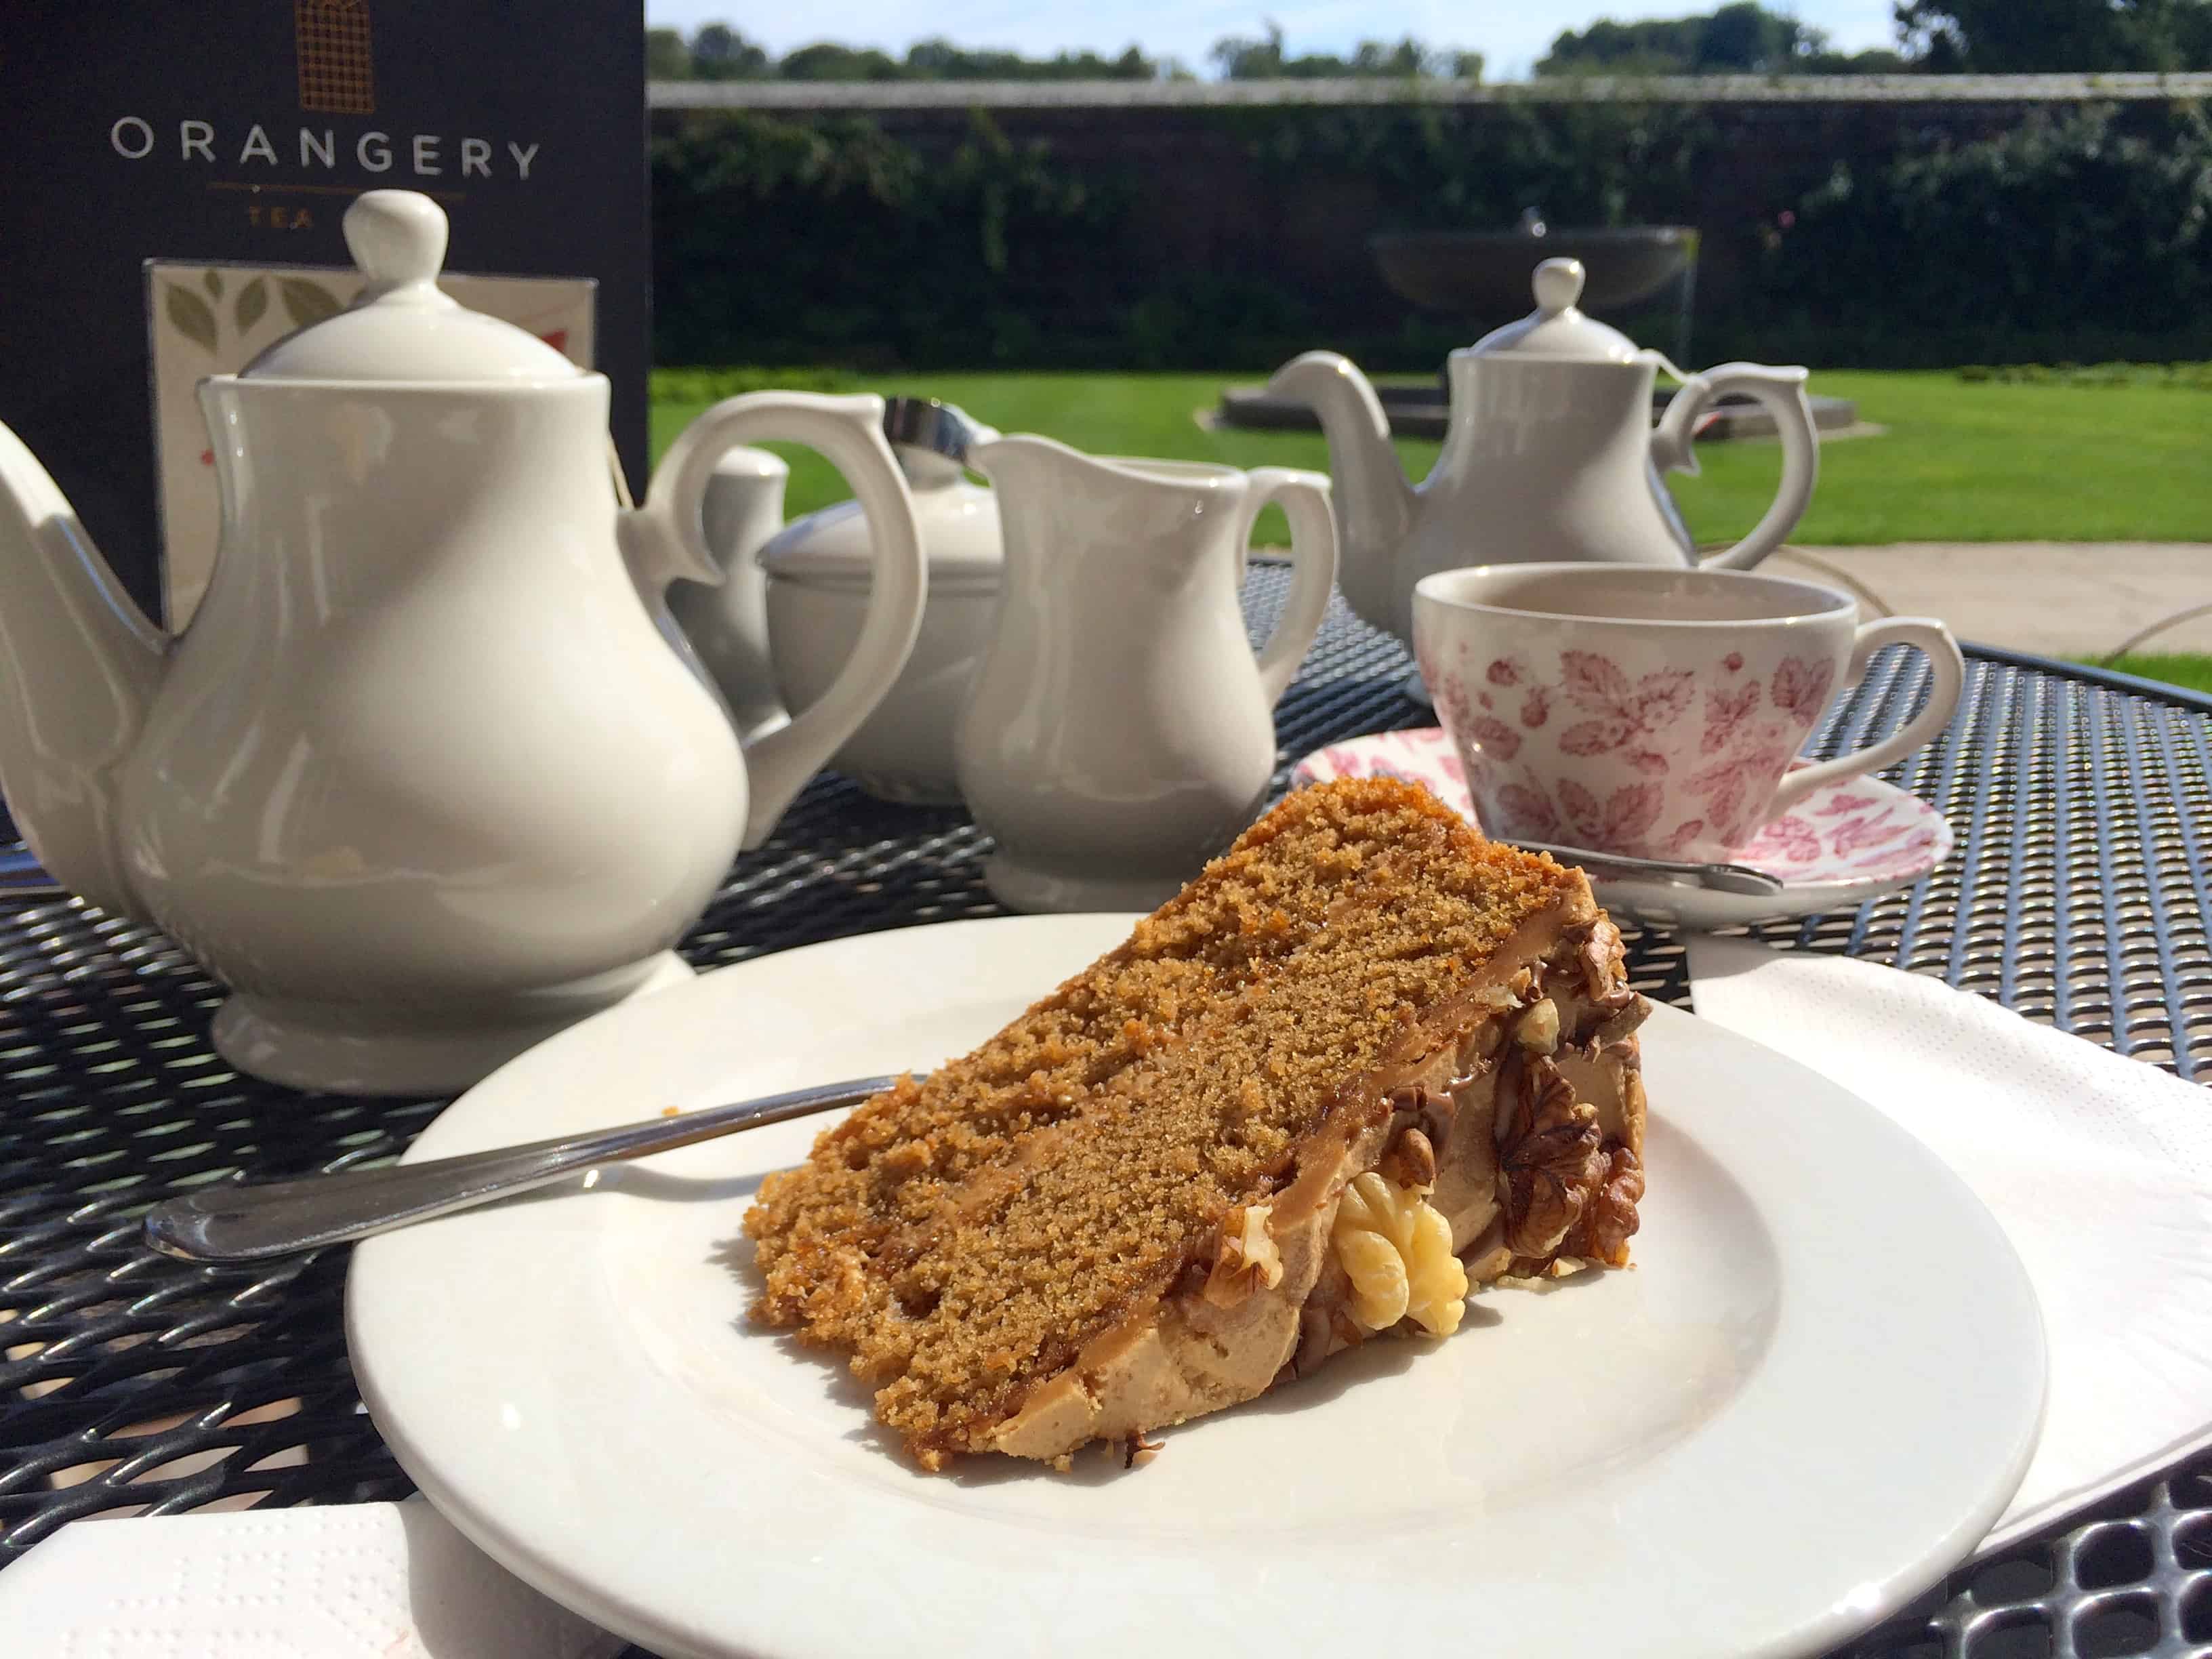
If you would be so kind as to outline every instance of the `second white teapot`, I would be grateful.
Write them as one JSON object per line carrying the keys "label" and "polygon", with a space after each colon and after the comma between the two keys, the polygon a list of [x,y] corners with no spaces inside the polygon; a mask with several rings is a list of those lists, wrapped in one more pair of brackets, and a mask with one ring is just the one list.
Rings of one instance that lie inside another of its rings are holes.
{"label": "second white teapot", "polygon": [[[1692,444],[1698,418],[1723,396],[1748,395],[1772,414],[1782,441],[1783,477],[1774,502],[1748,537],[1705,562],[1717,568],[1748,568],[1781,544],[1808,505],[1819,468],[1818,434],[1803,388],[1807,369],[1734,363],[1691,375],[1578,309],[1584,268],[1574,259],[1546,259],[1534,273],[1537,311],[1449,357],[1449,425],[1434,470],[1418,488],[1408,483],[1390,446],[1389,422],[1367,377],[1339,353],[1309,351],[1276,372],[1267,390],[1312,405],[1328,438],[1340,548],[1340,587],[1361,617],[1410,643],[1413,586],[1432,572],[1478,564],[1571,560],[1682,565],[1691,561],[1658,499],[1653,469],[1697,471]],[[1682,384],[1656,428],[1650,418],[1656,374],[1663,367]]]}

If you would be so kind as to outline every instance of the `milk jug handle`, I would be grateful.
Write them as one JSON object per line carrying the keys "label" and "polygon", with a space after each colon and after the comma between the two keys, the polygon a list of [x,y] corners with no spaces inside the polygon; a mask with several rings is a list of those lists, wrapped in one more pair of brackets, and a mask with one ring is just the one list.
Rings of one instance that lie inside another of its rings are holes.
{"label": "milk jug handle", "polygon": [[872,582],[860,633],[842,671],[823,694],[787,725],[756,737],[744,745],[749,802],[743,847],[760,846],[801,787],[872,713],[902,672],[919,630],[926,598],[926,563],[910,495],[882,431],[884,400],[872,394],[840,397],[765,391],[732,398],[704,411],[678,437],[653,477],[645,503],[634,517],[660,550],[653,576],[662,584],[678,576],[718,584],[724,575],[706,540],[701,508],[717,461],[733,447],[780,441],[801,443],[823,453],[852,486],[868,526]]}
{"label": "milk jug handle", "polygon": [[1682,383],[1652,438],[1651,459],[1661,470],[1698,471],[1692,447],[1697,420],[1720,398],[1739,393],[1761,404],[1774,422],[1782,447],[1783,471],[1775,500],[1754,528],[1744,539],[1701,562],[1707,568],[1749,569],[1784,542],[1809,504],[1819,472],[1819,436],[1804,386],[1808,373],[1804,368],[1774,368],[1748,363],[1730,363],[1699,374],[1680,376]]}
{"label": "milk jug handle", "polygon": [[1236,539],[1241,555],[1259,514],[1270,501],[1281,504],[1291,523],[1293,568],[1291,586],[1275,627],[1259,653],[1258,666],[1262,686],[1271,708],[1282,697],[1311,647],[1326,614],[1337,568],[1338,549],[1328,478],[1324,474],[1264,466],[1248,472],[1248,493]]}

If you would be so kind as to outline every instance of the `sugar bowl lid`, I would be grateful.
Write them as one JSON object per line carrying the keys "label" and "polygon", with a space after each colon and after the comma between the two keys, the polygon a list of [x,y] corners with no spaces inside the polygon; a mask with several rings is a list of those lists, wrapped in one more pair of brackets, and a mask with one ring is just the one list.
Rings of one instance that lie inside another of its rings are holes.
{"label": "sugar bowl lid", "polygon": [[584,373],[560,352],[521,328],[459,305],[436,285],[447,245],[448,225],[445,211],[427,195],[403,190],[374,190],[358,196],[344,214],[343,230],[348,247],[368,283],[349,307],[276,341],[241,371],[241,378],[259,380],[484,384],[575,380]]}
{"label": "sugar bowl lid", "polygon": [[[969,481],[963,469],[972,449],[1000,435],[954,405],[927,398],[898,397],[887,399],[882,425],[910,488],[933,592],[993,592],[1000,583],[1005,558],[997,496],[991,489]],[[857,503],[847,501],[793,520],[761,549],[759,562],[770,576],[812,587],[866,588],[872,579],[872,560],[869,528]]]}
{"label": "sugar bowl lid", "polygon": [[1537,264],[1531,281],[1538,308],[1529,315],[1492,331],[1466,350],[1475,355],[1506,354],[1571,361],[1633,362],[1641,356],[1638,348],[1620,331],[1587,315],[1577,307],[1587,276],[1581,261],[1570,258],[1551,258]]}

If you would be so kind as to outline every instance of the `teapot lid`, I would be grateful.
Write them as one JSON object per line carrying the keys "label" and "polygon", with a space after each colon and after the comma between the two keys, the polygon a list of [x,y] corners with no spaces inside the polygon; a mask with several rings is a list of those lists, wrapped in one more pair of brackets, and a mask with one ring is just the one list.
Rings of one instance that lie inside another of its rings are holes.
{"label": "teapot lid", "polygon": [[[888,398],[883,423],[886,438],[908,482],[927,560],[931,592],[991,592],[1000,584],[1004,555],[998,503],[993,490],[969,481],[963,468],[971,449],[1000,435],[953,405],[927,398]],[[793,520],[763,547],[757,560],[769,574],[810,586],[866,589],[872,579],[872,556],[869,527],[856,502],[844,501]]]}
{"label": "teapot lid", "polygon": [[1500,353],[1588,362],[1633,362],[1641,356],[1638,348],[1621,332],[1587,315],[1577,306],[1587,276],[1581,261],[1570,258],[1552,258],[1539,263],[1531,279],[1538,309],[1528,316],[1492,331],[1467,350],[1481,356]]}
{"label": "teapot lid", "polygon": [[520,327],[461,306],[436,286],[447,243],[447,216],[434,201],[420,192],[388,189],[365,191],[345,210],[343,228],[348,247],[368,283],[349,308],[284,337],[258,354],[240,374],[252,380],[459,383],[511,382],[575,379],[584,373],[554,348]]}

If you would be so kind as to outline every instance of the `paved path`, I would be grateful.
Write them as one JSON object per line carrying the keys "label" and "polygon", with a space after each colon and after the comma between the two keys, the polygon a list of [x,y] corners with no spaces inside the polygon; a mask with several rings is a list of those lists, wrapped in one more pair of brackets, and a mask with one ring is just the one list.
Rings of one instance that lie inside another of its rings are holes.
{"label": "paved path", "polygon": [[[1807,547],[1803,554],[1854,578],[1897,613],[1938,616],[1963,640],[2057,655],[2094,657],[2114,649],[2140,628],[2191,605],[2212,604],[2212,543],[1915,543],[1860,547]],[[2146,651],[2212,653],[2212,614],[2163,633],[2143,647]],[[1786,550],[1771,556],[1760,568],[1832,583],[1832,580]]]}

